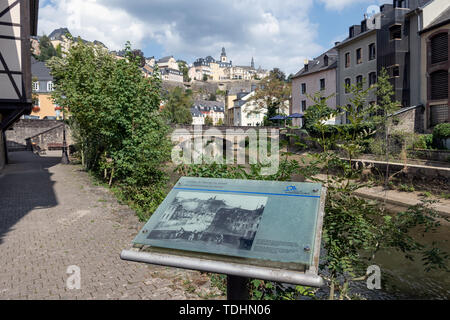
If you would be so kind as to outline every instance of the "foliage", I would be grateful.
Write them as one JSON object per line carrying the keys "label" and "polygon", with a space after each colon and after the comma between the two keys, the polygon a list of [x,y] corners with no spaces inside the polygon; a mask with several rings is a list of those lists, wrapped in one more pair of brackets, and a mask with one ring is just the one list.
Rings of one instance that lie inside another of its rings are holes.
{"label": "foliage", "polygon": [[433,130],[433,142],[434,146],[439,147],[437,148],[443,149],[445,148],[442,141],[443,140],[450,138],[450,123],[442,123],[437,125],[436,125]]}
{"label": "foliage", "polygon": [[419,134],[421,135],[417,135],[416,138],[413,143],[412,148],[415,149],[433,149],[433,135],[431,134]]}
{"label": "foliage", "polygon": [[[55,49],[48,36],[47,35],[43,35],[40,39],[39,41],[40,53],[36,58],[40,61],[46,61],[55,56],[61,57],[61,55],[58,55],[58,51]],[[59,51],[60,53],[60,48]]]}
{"label": "foliage", "polygon": [[286,77],[285,73],[278,68],[274,68],[274,69],[270,71],[270,75],[269,77],[275,78],[280,81],[286,81]]}
{"label": "foliage", "polygon": [[52,58],[48,64],[55,81],[54,102],[63,107],[63,112],[69,112],[72,131],[80,149],[84,167],[111,184],[114,183],[123,188],[123,193],[134,197],[133,201],[139,201],[150,196],[150,202],[142,207],[152,210],[161,197],[156,190],[165,177],[160,166],[169,159],[171,145],[167,137],[169,128],[165,125],[159,113],[160,97],[160,81],[157,74],[145,79],[142,75],[139,66],[141,59],[134,54],[128,43],[125,49],[126,59],[116,59],[102,48],[78,41],[77,45],[71,47],[65,58]]}
{"label": "foliage", "polygon": [[[301,171],[308,180],[321,182],[328,190],[325,210],[323,244],[325,254],[321,267],[327,269],[330,275],[330,299],[334,299],[336,289],[340,290],[340,298],[348,297],[348,283],[363,272],[379,250],[389,248],[403,252],[407,258],[412,258],[412,252],[421,252],[427,269],[434,267],[446,268],[446,254],[432,248],[427,248],[411,237],[410,230],[435,231],[439,224],[438,215],[427,202],[413,207],[398,215],[390,215],[383,205],[357,197],[354,191],[371,185],[357,181],[364,168],[355,166],[352,160],[364,149],[363,145],[365,140],[374,134],[370,131],[359,132],[358,127],[369,118],[382,129],[387,128],[386,115],[397,105],[389,99],[392,98],[392,88],[378,87],[379,100],[383,104],[368,106],[364,105],[368,91],[356,85],[349,88],[352,94],[349,105],[341,108],[346,112],[347,119],[352,130],[339,129],[330,136],[325,136],[326,125],[322,122],[327,118],[319,119],[314,125],[321,135],[313,139],[323,148],[323,152],[312,155],[312,161],[302,167]],[[347,160],[343,159],[329,149],[335,143],[338,148],[345,152]],[[386,85],[386,76],[381,75],[381,86]],[[381,108],[382,112],[379,118],[369,115],[378,114]],[[316,175],[321,172],[326,174],[323,178]]]}
{"label": "foliage", "polygon": [[[284,81],[284,73],[283,73],[277,69],[271,71],[269,76],[260,81],[259,86],[254,95],[248,101],[254,101],[256,107],[255,109],[255,113],[266,113],[268,119],[269,119],[278,114],[282,114],[286,106],[289,101],[291,93],[291,84],[289,84]],[[270,124],[265,122],[265,125]]]}
{"label": "foliage", "polygon": [[[337,126],[335,131],[326,136],[327,125],[323,124],[327,118],[338,115],[339,111],[333,111],[324,117],[318,118],[312,125],[319,135],[310,138],[322,147],[322,152],[312,154],[307,162],[303,157],[301,164],[293,160],[284,159],[280,162],[279,171],[271,176],[260,176],[261,165],[251,165],[247,169],[241,166],[217,165],[219,164],[182,166],[177,169],[181,174],[194,176],[238,179],[283,180],[290,180],[295,173],[300,173],[310,181],[321,182],[327,189],[322,243],[323,247],[320,268],[327,271],[330,288],[329,298],[333,300],[338,292],[340,299],[350,298],[349,285],[350,281],[363,280],[367,266],[373,264],[373,260],[378,252],[385,249],[395,250],[411,260],[415,254],[421,254],[425,270],[430,270],[434,268],[447,269],[448,255],[437,248],[436,243],[427,247],[411,236],[436,231],[440,225],[438,213],[430,206],[432,202],[426,200],[401,213],[393,215],[388,212],[383,204],[356,196],[355,191],[363,187],[369,187],[371,183],[364,183],[359,180],[364,168],[356,166],[353,161],[360,152],[364,151],[364,142],[373,135],[374,131],[359,129],[377,111],[378,105],[365,106],[367,91],[358,86],[350,88],[352,95],[349,105],[341,109],[345,111],[349,123],[345,128]],[[281,285],[271,282],[252,279],[251,284],[252,297],[256,299],[273,299],[291,296],[289,292],[284,291]],[[388,100],[380,97],[383,103],[382,110],[389,110],[392,106]],[[347,155],[344,159],[330,149],[333,145]],[[380,115],[380,119],[375,119],[379,126],[384,126],[386,118]],[[325,106],[320,98],[315,100],[317,110]],[[390,90],[384,88],[379,92],[385,92],[389,94]]]}
{"label": "foliage", "polygon": [[437,138],[442,139],[450,138],[450,123],[443,123],[436,125],[433,130],[433,137]]}
{"label": "foliage", "polygon": [[210,93],[209,98],[208,96],[208,101],[217,101],[217,97],[215,93]]}
{"label": "foliage", "polygon": [[167,102],[163,109],[162,114],[163,118],[169,123],[174,124],[192,124],[192,116],[190,110],[193,104],[193,100],[191,94],[187,93],[180,87],[176,87],[170,90],[167,98]]}
{"label": "foliage", "polygon": [[[320,93],[318,93],[313,96],[308,97],[315,102],[315,103],[306,110],[304,114],[304,128],[310,135],[315,136],[319,136],[320,132],[316,130],[316,126],[315,125],[319,119],[328,118],[334,111],[330,108],[329,108],[326,102],[329,97],[325,99],[321,99],[322,97]],[[332,131],[332,129],[329,130]]]}
{"label": "foliage", "polygon": [[189,68],[187,62],[183,60],[179,60],[177,61],[179,68],[179,69],[183,74],[183,81],[186,82],[190,82],[191,80],[189,76],[188,77]]}
{"label": "foliage", "polygon": [[213,123],[213,120],[209,115],[205,117],[204,124],[207,126],[211,126],[215,123]]}

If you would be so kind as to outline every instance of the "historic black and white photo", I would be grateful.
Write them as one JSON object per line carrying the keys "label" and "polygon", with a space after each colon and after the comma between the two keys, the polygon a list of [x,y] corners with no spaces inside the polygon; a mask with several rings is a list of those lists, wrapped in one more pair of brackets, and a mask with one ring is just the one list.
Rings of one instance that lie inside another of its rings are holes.
{"label": "historic black and white photo", "polygon": [[168,239],[212,243],[223,246],[239,249],[250,250],[256,233],[267,201],[267,197],[256,196],[204,193],[203,194],[191,192],[179,192],[175,198],[162,215],[158,223],[148,236],[149,239]]}

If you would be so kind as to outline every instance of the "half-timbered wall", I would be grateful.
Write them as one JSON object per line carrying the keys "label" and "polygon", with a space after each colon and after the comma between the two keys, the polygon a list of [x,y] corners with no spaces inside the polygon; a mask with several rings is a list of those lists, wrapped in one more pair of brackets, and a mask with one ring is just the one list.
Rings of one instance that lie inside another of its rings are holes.
{"label": "half-timbered wall", "polygon": [[31,25],[36,22],[36,10],[39,1],[33,0],[0,0],[0,113],[3,117],[0,127],[3,130],[24,113],[29,113],[31,110],[31,85],[30,36],[31,32],[35,33],[37,27]]}

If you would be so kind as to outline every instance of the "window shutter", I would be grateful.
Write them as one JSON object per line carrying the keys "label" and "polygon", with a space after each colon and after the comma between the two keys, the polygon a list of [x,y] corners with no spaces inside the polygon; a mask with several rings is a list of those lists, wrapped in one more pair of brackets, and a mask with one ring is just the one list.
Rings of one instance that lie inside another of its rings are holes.
{"label": "window shutter", "polygon": [[431,99],[433,100],[444,99],[448,98],[448,74],[447,70],[440,70],[431,74]]}
{"label": "window shutter", "polygon": [[448,34],[446,33],[440,33],[432,38],[431,41],[431,62],[432,64],[440,62],[447,61],[448,59]]}

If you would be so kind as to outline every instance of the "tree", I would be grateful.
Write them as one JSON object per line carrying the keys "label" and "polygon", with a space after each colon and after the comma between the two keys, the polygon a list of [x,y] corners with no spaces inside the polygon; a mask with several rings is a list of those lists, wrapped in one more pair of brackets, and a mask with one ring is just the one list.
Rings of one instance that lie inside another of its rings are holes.
{"label": "tree", "polygon": [[289,101],[291,93],[291,85],[280,79],[282,76],[279,72],[283,73],[277,69],[273,69],[279,71],[275,72],[271,72],[269,76],[265,78],[259,83],[259,87],[249,101],[254,101],[255,105],[256,105],[255,112],[263,112],[267,113],[267,118],[270,118],[278,114],[282,113],[283,109],[285,109],[286,105]]}
{"label": "tree", "polygon": [[53,46],[53,45],[48,37],[49,36],[43,35],[40,39],[39,43],[40,49],[40,54],[41,55],[37,56],[37,60],[42,61],[46,61],[50,59],[51,57],[58,56],[58,52],[57,51]]}
{"label": "tree", "polygon": [[284,72],[283,72],[278,68],[274,68],[274,69],[270,71],[270,76],[274,77],[281,81],[286,81],[286,76]]}
{"label": "tree", "polygon": [[203,74],[203,80],[204,82],[208,81],[208,76],[205,74]]}
{"label": "tree", "polygon": [[212,126],[213,124],[213,120],[209,115],[205,117],[205,125],[208,126]]}
{"label": "tree", "polygon": [[183,91],[183,89],[179,87],[176,87],[170,91],[167,100],[167,102],[162,112],[163,117],[168,123],[177,124],[192,124],[192,116],[190,110],[193,104],[192,96],[189,94]]}
{"label": "tree", "polygon": [[217,101],[217,97],[215,93],[210,93],[208,99],[210,101]]}
{"label": "tree", "polygon": [[[337,291],[340,299],[349,298],[349,282],[357,280],[364,280],[365,276],[359,277],[373,261],[379,251],[388,248],[404,254],[406,258],[412,259],[412,253],[422,254],[425,270],[436,268],[447,269],[448,255],[437,248],[435,243],[429,246],[422,244],[412,237],[412,229],[416,235],[436,231],[439,226],[439,214],[429,206],[428,202],[413,206],[398,214],[392,215],[385,209],[385,204],[366,200],[355,195],[355,191],[364,187],[370,187],[370,183],[360,181],[363,168],[356,166],[352,160],[364,149],[364,141],[375,134],[374,130],[360,130],[363,123],[370,122],[374,124],[379,122],[376,117],[371,116],[377,109],[377,105],[366,105],[368,92],[375,88],[362,89],[362,86],[355,85],[348,87],[351,97],[348,105],[331,112],[327,111],[322,118],[315,118],[315,130],[320,133],[312,139],[322,147],[322,152],[311,154],[311,158],[300,170],[307,179],[322,183],[327,190],[323,228],[323,239],[324,255],[322,259],[321,267],[327,269],[330,291],[329,298],[334,299]],[[349,124],[336,126],[334,131],[329,132],[324,120],[338,116],[341,110],[345,111]],[[383,90],[379,91],[379,100],[386,106],[393,104],[391,91],[392,87],[381,79]],[[324,110],[324,101],[320,95],[315,95],[313,109]],[[335,152],[332,147],[342,151],[346,158],[342,159],[340,152]],[[388,78],[383,73],[382,78]],[[323,173],[322,177],[317,175]]]}
{"label": "tree", "polygon": [[55,103],[63,107],[63,112],[69,112],[71,126],[81,151],[83,165],[89,170],[101,176],[111,183],[115,181],[121,185],[133,188],[145,188],[162,180],[164,175],[161,169],[162,163],[169,159],[170,143],[167,137],[169,128],[163,122],[159,112],[161,82],[157,75],[153,75],[148,78],[143,77],[139,67],[141,61],[133,53],[128,42],[125,49],[126,59],[116,59],[103,49],[78,40],[77,45],[71,46],[65,58],[53,58],[47,63],[55,80],[55,89],[52,95]]}
{"label": "tree", "polygon": [[191,80],[189,76],[188,77],[189,68],[187,64],[184,60],[178,60],[177,62],[180,70],[183,74],[183,81],[186,82],[190,82]]}

